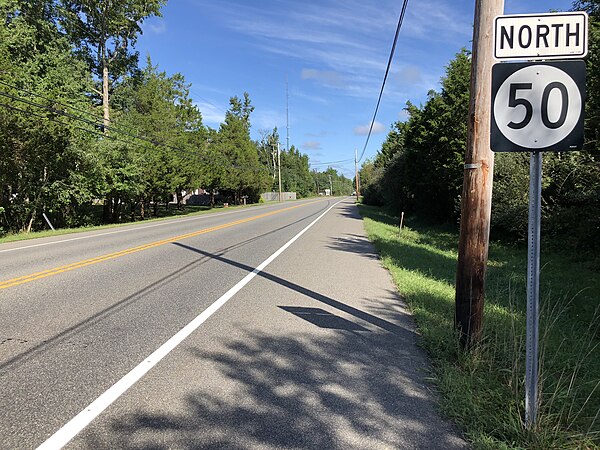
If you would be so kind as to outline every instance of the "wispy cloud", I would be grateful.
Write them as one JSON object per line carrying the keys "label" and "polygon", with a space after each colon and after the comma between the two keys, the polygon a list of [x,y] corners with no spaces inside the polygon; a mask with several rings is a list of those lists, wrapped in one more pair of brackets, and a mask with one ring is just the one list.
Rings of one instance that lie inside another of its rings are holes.
{"label": "wispy cloud", "polygon": [[302,148],[304,149],[311,150],[319,150],[323,147],[321,147],[321,143],[317,141],[307,141],[302,144]]}
{"label": "wispy cloud", "polygon": [[328,100],[320,96],[309,94],[297,89],[293,89],[290,93],[292,97],[307,100],[318,103],[323,104],[328,104]]}
{"label": "wispy cloud", "polygon": [[407,10],[407,14],[404,25],[404,31],[413,37],[433,41],[440,41],[453,42],[459,45],[463,45],[472,35],[472,18],[460,13],[458,9],[453,7],[451,2],[443,2],[439,0],[425,0],[417,2],[412,2]]}
{"label": "wispy cloud", "polygon": [[[270,2],[268,8],[261,4],[239,0],[223,0],[217,3],[206,0],[197,0],[202,6],[204,13],[218,15],[232,31],[250,38],[249,42],[258,50],[300,61],[305,68],[301,71],[301,78],[307,82],[317,83],[333,91],[356,98],[371,99],[378,94],[388,58],[391,41],[400,10],[398,2],[387,0],[369,3],[362,0],[322,0],[318,2]],[[401,34],[404,47],[397,53],[391,74],[396,78],[386,89],[387,99],[404,101],[415,91],[426,91],[432,87],[430,83],[431,75],[435,73],[435,86],[439,77],[439,68],[433,68],[425,62],[421,66],[402,64],[403,52],[422,53],[423,41],[453,43],[457,48],[468,43],[471,35],[471,17],[464,14],[463,8],[454,8],[452,2],[445,0],[420,0],[409,5]]]}
{"label": "wispy cloud", "polygon": [[301,79],[306,80],[312,79],[325,85],[334,86],[341,86],[345,84],[344,78],[340,73],[333,71],[323,71],[315,69],[310,69],[304,68],[301,72]]}
{"label": "wispy cloud", "polygon": [[332,135],[332,134],[334,134],[329,131],[325,130],[321,130],[321,131],[314,133],[306,133],[305,136],[308,137],[316,138],[320,138]]}
{"label": "wispy cloud", "polygon": [[195,103],[202,115],[203,122],[206,124],[215,125],[220,125],[224,121],[225,113],[221,109],[210,103],[200,101]]}
{"label": "wispy cloud", "polygon": [[[366,124],[368,125],[361,125],[354,127],[353,131],[355,135],[363,136],[369,134],[370,124]],[[385,131],[385,127],[382,123],[375,121],[373,125],[372,134],[377,134],[381,133]]]}
{"label": "wispy cloud", "polygon": [[397,75],[399,81],[405,84],[414,85],[419,84],[423,82],[422,70],[418,67],[413,65],[407,65],[395,71]]}
{"label": "wispy cloud", "polygon": [[151,18],[146,21],[143,26],[143,30],[155,34],[164,34],[167,30],[167,26],[164,20],[160,18]]}
{"label": "wispy cloud", "polygon": [[250,119],[253,125],[258,129],[268,129],[270,130],[276,127],[281,127],[281,124],[285,124],[285,116],[279,111],[261,108],[256,110],[253,114]]}

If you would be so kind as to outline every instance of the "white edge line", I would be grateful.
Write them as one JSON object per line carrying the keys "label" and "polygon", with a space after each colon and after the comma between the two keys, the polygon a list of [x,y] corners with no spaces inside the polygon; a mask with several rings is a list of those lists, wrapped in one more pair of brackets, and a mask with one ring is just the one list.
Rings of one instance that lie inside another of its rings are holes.
{"label": "white edge line", "polygon": [[62,448],[132,386],[138,381],[210,317],[257,275],[332,209],[345,199],[335,203],[275,252],[207,308],[157,349],[68,422],[37,448],[37,450],[57,450]]}
{"label": "white edge line", "polygon": [[[14,248],[0,250],[0,253],[10,252],[38,247],[51,245],[103,236],[121,233],[134,231],[162,226],[176,224],[189,221],[206,219],[243,212],[245,210],[237,210],[225,212],[203,214],[193,217],[183,218],[171,220],[164,220],[159,223],[142,226],[135,226],[133,223],[127,226],[131,226],[131,227],[123,229],[90,235],[76,237],[54,241],[28,245]],[[265,205],[263,209],[273,205]],[[256,207],[254,207],[253,211],[256,211]]]}

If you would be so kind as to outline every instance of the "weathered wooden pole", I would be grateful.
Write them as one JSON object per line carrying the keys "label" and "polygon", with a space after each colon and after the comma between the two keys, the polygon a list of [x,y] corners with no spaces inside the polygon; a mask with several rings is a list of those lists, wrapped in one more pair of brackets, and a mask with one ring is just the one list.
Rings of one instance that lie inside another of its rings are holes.
{"label": "weathered wooden pole", "polygon": [[469,347],[478,342],[482,332],[485,278],[488,254],[493,177],[494,157],[490,149],[491,72],[494,61],[493,54],[493,17],[503,14],[504,0],[476,0],[474,22],[468,130],[461,209],[461,215],[455,302],[455,325],[461,336],[461,342],[464,347]]}
{"label": "weathered wooden pole", "polygon": [[356,199],[358,200],[360,196],[359,183],[359,176],[358,165],[357,154],[357,150],[355,147],[355,185]]}

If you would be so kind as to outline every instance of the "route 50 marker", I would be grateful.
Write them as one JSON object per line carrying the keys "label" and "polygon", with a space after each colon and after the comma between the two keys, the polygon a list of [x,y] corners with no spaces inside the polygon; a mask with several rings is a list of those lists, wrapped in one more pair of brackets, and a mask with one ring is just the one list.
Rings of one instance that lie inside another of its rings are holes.
{"label": "route 50 marker", "polygon": [[[525,422],[528,429],[534,428],[537,419],[538,395],[539,287],[542,172],[542,151],[554,151],[577,150],[583,147],[583,112],[585,96],[585,63],[580,60],[551,62],[503,63],[494,65],[492,69],[492,87],[491,150],[498,152],[511,152],[524,151],[531,152],[530,163],[529,213],[527,281],[525,400]],[[575,13],[514,16],[498,16],[495,20],[495,57],[503,59],[529,59],[546,60],[550,58],[571,58],[582,57],[587,54],[587,14],[583,12]]]}
{"label": "route 50 marker", "polygon": [[576,60],[570,61],[519,63],[502,63],[494,65],[492,71],[492,114],[491,149],[496,152],[581,150],[583,143],[583,111],[585,95],[585,62]]}

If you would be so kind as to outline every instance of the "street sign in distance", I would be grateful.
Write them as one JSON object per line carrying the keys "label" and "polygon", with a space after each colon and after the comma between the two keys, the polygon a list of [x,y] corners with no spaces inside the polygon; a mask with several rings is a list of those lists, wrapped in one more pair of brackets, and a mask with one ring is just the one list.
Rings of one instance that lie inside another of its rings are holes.
{"label": "street sign in distance", "polygon": [[583,127],[585,91],[585,63],[581,61],[558,61],[554,62],[504,63],[495,64],[492,69],[491,149],[496,152],[541,151],[557,151],[580,150],[583,145]]}
{"label": "street sign in distance", "polygon": [[528,15],[515,15],[497,16],[494,21],[494,55],[496,59],[507,60],[556,59],[582,58],[587,55],[588,47],[587,37],[588,31],[588,16],[586,12],[568,12]]}

